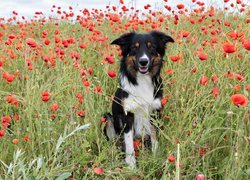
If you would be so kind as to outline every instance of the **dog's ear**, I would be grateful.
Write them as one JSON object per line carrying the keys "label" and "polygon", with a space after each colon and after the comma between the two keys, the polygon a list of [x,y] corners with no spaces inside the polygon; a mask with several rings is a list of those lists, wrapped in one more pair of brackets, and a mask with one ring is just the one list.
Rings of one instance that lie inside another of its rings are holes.
{"label": "dog's ear", "polygon": [[129,44],[133,37],[134,37],[135,33],[133,32],[129,33],[124,34],[118,38],[111,42],[113,43],[110,44],[115,45],[113,44],[117,45],[122,46]]}
{"label": "dog's ear", "polygon": [[158,50],[161,56],[163,56],[165,53],[165,47],[167,43],[172,42],[173,44],[174,40],[171,36],[167,35],[164,33],[157,31],[151,31],[150,34],[155,38],[157,43],[158,43]]}
{"label": "dog's ear", "polygon": [[164,33],[157,31],[151,31],[150,34],[155,38],[161,42],[165,45],[167,44],[165,43],[172,42],[173,44],[174,40],[171,36],[167,35]]}
{"label": "dog's ear", "polygon": [[135,32],[130,32],[132,33],[128,33],[124,34],[110,43],[113,45],[118,45],[120,46],[122,51],[122,55],[125,56],[128,54],[130,45],[131,45],[131,41],[133,38],[135,34]]}

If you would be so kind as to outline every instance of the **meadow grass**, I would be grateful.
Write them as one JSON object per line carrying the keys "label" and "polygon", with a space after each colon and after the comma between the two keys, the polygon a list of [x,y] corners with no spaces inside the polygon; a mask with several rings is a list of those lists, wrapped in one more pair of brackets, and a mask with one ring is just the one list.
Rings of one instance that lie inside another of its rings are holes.
{"label": "meadow grass", "polygon": [[[12,120],[9,127],[5,128],[6,132],[5,136],[0,139],[0,179],[66,179],[70,177],[77,179],[131,179],[136,177],[140,179],[194,179],[197,174],[204,174],[207,179],[250,179],[249,138],[249,107],[234,106],[229,97],[236,93],[244,94],[249,97],[249,93],[245,88],[249,82],[250,74],[249,51],[243,48],[239,40],[235,41],[238,47],[237,52],[225,56],[221,45],[226,41],[233,41],[227,36],[228,32],[236,30],[245,34],[245,38],[249,39],[249,24],[245,23],[246,15],[239,16],[237,20],[232,15],[227,17],[219,13],[214,16],[205,18],[202,23],[190,24],[185,16],[181,16],[178,25],[173,24],[173,18],[167,17],[158,29],[175,38],[176,42],[168,45],[164,67],[162,71],[164,90],[164,96],[169,98],[165,105],[158,125],[159,135],[159,147],[155,156],[151,153],[150,148],[142,147],[137,158],[137,169],[130,170],[124,162],[124,153],[113,142],[107,141],[103,133],[104,123],[99,121],[105,112],[110,112],[112,97],[118,86],[118,78],[110,78],[107,74],[108,70],[112,69],[116,70],[118,76],[120,58],[115,47],[111,47],[109,43],[124,32],[130,31],[131,27],[126,29],[124,25],[128,20],[124,18],[120,24],[121,30],[113,32],[114,27],[119,28],[118,24],[110,25],[110,21],[105,19],[95,29],[99,30],[103,36],[108,36],[107,40],[101,42],[90,40],[94,33],[76,23],[62,21],[56,26],[54,22],[40,23],[42,22],[27,23],[22,27],[10,24],[5,24],[6,29],[0,31],[5,33],[1,42],[7,40],[7,34],[15,34],[19,36],[24,32],[24,37],[16,39],[12,45],[6,45],[2,43],[0,51],[4,64],[0,71],[14,74],[18,71],[20,76],[10,83],[6,83],[3,77],[0,81],[0,96],[1,100],[0,111],[0,116],[11,116]],[[54,30],[60,30],[60,39],[74,38],[77,42],[66,48],[54,42]],[[82,77],[79,73],[79,69],[74,66],[75,60],[69,56],[72,51],[79,53],[81,57],[77,62],[82,69],[92,68],[93,72]],[[41,59],[42,55],[54,56],[56,65],[52,67],[47,67],[46,63]],[[25,42],[28,37],[32,37],[41,45],[41,49],[30,48]],[[224,76],[229,71],[239,73],[245,77],[243,81],[228,78]],[[201,47],[208,56],[207,60],[201,62],[194,52]],[[51,41],[51,45],[45,46],[41,37],[43,29],[49,31],[48,37]],[[19,106],[15,106],[4,101],[10,93],[19,101]],[[104,63],[104,54],[114,53],[115,64]],[[233,24],[229,27],[215,22],[210,22],[214,19],[229,20]],[[45,90],[51,94],[49,102],[42,102],[41,95]],[[172,62],[167,56],[182,54],[182,60],[178,62]],[[199,83],[200,77],[204,75],[210,79],[204,87]],[[65,51],[64,60],[61,60],[56,52],[56,47]],[[137,31],[145,32],[145,28],[151,28],[151,23],[138,26]],[[93,167],[101,167],[104,171],[103,175],[98,175],[93,172]],[[168,161],[168,155],[174,155],[177,159],[177,151],[179,162],[172,163]],[[33,69],[29,71],[25,62],[28,57],[33,64]],[[60,106],[56,112],[51,112],[50,107],[54,102]],[[213,96],[212,90],[215,86],[219,88],[218,98]],[[210,37],[217,37],[219,41],[212,46],[210,42]],[[190,35],[186,38],[180,37],[183,30],[189,31]],[[81,93],[83,97],[83,103],[79,104],[76,93]],[[221,29],[217,35],[210,34],[210,30],[216,30],[220,25]],[[209,34],[204,34],[201,30],[202,25],[207,27]],[[85,77],[90,82],[90,86],[86,88],[83,84]],[[84,117],[80,117],[76,112],[81,109],[85,112]],[[87,44],[87,49],[81,49],[78,45],[83,42]],[[213,74],[218,76],[218,82],[210,81]],[[101,94],[93,90],[95,86],[101,86]],[[12,119],[14,114],[18,114],[20,119],[16,121]],[[10,51],[15,54],[15,58],[9,58]],[[167,67],[174,71],[170,74],[166,73]],[[18,43],[22,45],[22,50],[15,48]],[[237,84],[241,87],[237,92],[234,87]],[[26,134],[29,138],[28,143],[23,139]],[[20,141],[16,144],[11,142],[14,138]],[[202,46],[203,41],[207,41],[209,45]],[[50,118],[52,113],[56,114],[56,118]],[[94,19],[88,21],[96,24]],[[211,23],[216,24],[208,29]],[[199,15],[193,17],[197,21]],[[198,69],[194,74],[193,68]],[[180,162],[180,167],[175,165]],[[194,44],[192,39],[196,39]]]}

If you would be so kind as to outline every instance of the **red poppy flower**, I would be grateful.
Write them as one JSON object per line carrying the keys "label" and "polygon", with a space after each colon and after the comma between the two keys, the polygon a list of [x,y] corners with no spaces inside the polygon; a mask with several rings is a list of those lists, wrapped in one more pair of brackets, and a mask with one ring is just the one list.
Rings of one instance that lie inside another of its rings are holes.
{"label": "red poppy flower", "polygon": [[250,84],[246,85],[246,88],[244,88],[248,91],[250,91]]}
{"label": "red poppy flower", "polygon": [[87,80],[83,82],[83,83],[85,87],[89,87],[90,86],[90,82]]}
{"label": "red poppy flower", "polygon": [[2,75],[3,79],[4,77],[7,83],[11,83],[15,78],[15,75],[10,74],[6,73],[3,73]]}
{"label": "red poppy flower", "polygon": [[101,119],[100,117],[100,122],[104,123],[105,121],[106,123],[106,120],[103,116]]}
{"label": "red poppy flower", "polygon": [[236,51],[236,48],[234,44],[230,43],[226,42],[228,43],[225,43],[222,45],[225,53],[232,53]]}
{"label": "red poppy flower", "polygon": [[4,61],[0,60],[0,68],[4,65]]}
{"label": "red poppy flower", "polygon": [[42,101],[46,102],[50,100],[50,97],[48,96],[42,96]]}
{"label": "red poppy flower", "polygon": [[3,138],[5,134],[5,130],[0,130],[0,138]]}
{"label": "red poppy flower", "polygon": [[19,115],[18,114],[14,114],[13,118],[14,118],[15,121],[19,121]]}
{"label": "red poppy flower", "polygon": [[8,127],[10,122],[11,122],[11,120],[10,116],[4,116],[6,117],[2,117],[1,121],[2,119],[2,126],[4,127]]}
{"label": "red poppy flower", "polygon": [[184,38],[189,36],[190,35],[190,31],[184,30],[181,32],[182,37],[184,37]]}
{"label": "red poppy flower", "polygon": [[200,60],[206,60],[207,59],[207,55],[206,54],[202,52],[198,52],[198,56]]}
{"label": "red poppy flower", "polygon": [[213,96],[216,97],[219,95],[219,88],[218,87],[214,87],[213,90]]}
{"label": "red poppy flower", "polygon": [[56,118],[56,114],[50,114],[51,119],[55,119]]}
{"label": "red poppy flower", "polygon": [[177,6],[175,6],[179,9],[183,9],[184,7],[184,5],[182,4],[177,4]]}
{"label": "red poppy flower", "polygon": [[45,91],[46,92],[42,92],[41,96],[42,94],[42,101],[46,102],[50,100],[50,93]]}
{"label": "red poppy flower", "polygon": [[84,110],[77,110],[77,112],[78,116],[83,117],[85,116],[85,114]]}
{"label": "red poppy flower", "polygon": [[115,78],[116,76],[116,72],[113,70],[109,70],[108,72],[108,76],[112,78]]}
{"label": "red poppy flower", "polygon": [[234,94],[236,95],[232,95],[231,98],[230,98],[234,105],[239,106],[243,106],[243,107],[247,106],[248,102],[248,100],[246,96],[242,94]]}
{"label": "red poppy flower", "polygon": [[175,156],[174,155],[170,155],[169,157],[168,155],[168,161],[172,163],[175,162]]}
{"label": "red poppy flower", "polygon": [[113,57],[109,55],[105,55],[105,59],[109,64],[113,64],[114,62],[114,58]]}
{"label": "red poppy flower", "polygon": [[142,146],[142,144],[140,140],[137,139],[133,141],[134,150],[136,151],[140,149]]}
{"label": "red poppy flower", "polygon": [[172,62],[176,62],[180,60],[181,60],[182,55],[180,54],[176,55],[169,56],[170,60],[174,61]]}
{"label": "red poppy flower", "polygon": [[102,175],[103,173],[103,169],[100,167],[95,167],[93,170],[94,173],[98,175]]}
{"label": "red poppy flower", "polygon": [[24,136],[24,141],[27,142],[29,141],[29,136],[27,135]]}
{"label": "red poppy flower", "polygon": [[56,111],[59,107],[57,103],[53,103],[55,104],[52,104],[50,108],[52,112],[53,111]]}
{"label": "red poppy flower", "polygon": [[6,98],[6,102],[8,103],[12,103],[13,102],[15,98],[14,99],[13,95],[8,95]]}
{"label": "red poppy flower", "polygon": [[37,46],[37,45],[36,41],[32,38],[28,38],[27,40],[26,38],[26,44],[33,48]]}
{"label": "red poppy flower", "polygon": [[194,73],[198,70],[196,68],[192,68],[191,72],[192,71]]}
{"label": "red poppy flower", "polygon": [[50,41],[47,37],[44,41],[45,46],[46,45],[49,45],[50,43]]}
{"label": "red poppy flower", "polygon": [[86,44],[83,43],[78,46],[82,49],[86,49],[87,45],[86,47]]}
{"label": "red poppy flower", "polygon": [[95,86],[94,89],[94,91],[99,92],[99,93],[103,91],[102,90],[100,86]]}
{"label": "red poppy flower", "polygon": [[17,144],[19,142],[18,139],[14,139],[12,140],[13,144]]}
{"label": "red poppy flower", "polygon": [[218,80],[218,76],[217,75],[213,75],[211,79],[213,82],[217,82]]}
{"label": "red poppy flower", "polygon": [[243,46],[245,49],[250,50],[250,39],[246,40],[243,41]]}
{"label": "red poppy flower", "polygon": [[203,174],[199,174],[196,176],[196,180],[205,180],[205,176]]}
{"label": "red poppy flower", "polygon": [[206,76],[202,76],[200,79],[200,84],[204,86],[208,83],[208,77]]}
{"label": "red poppy flower", "polygon": [[168,102],[168,98],[162,98],[161,101],[161,103],[163,106]]}

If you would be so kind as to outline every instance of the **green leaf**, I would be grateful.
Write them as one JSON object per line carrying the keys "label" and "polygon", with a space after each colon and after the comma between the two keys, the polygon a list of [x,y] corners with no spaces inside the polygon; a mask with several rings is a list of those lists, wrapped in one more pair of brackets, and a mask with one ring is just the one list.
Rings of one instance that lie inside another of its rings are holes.
{"label": "green leaf", "polygon": [[57,180],[64,180],[70,177],[71,175],[71,173],[70,172],[66,172],[60,175],[60,176],[55,179]]}

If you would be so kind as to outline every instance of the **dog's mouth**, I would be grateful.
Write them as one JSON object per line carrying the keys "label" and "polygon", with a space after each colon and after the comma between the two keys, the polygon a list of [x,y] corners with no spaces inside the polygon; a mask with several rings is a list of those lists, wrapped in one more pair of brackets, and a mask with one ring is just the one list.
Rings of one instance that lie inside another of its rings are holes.
{"label": "dog's mouth", "polygon": [[139,72],[143,74],[146,74],[148,71],[148,67],[139,67]]}

